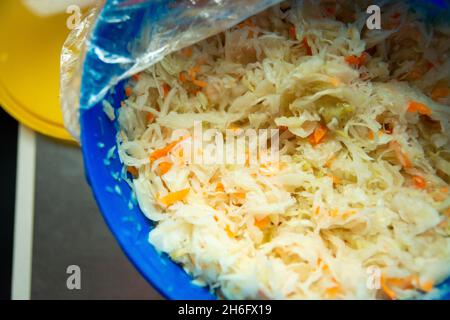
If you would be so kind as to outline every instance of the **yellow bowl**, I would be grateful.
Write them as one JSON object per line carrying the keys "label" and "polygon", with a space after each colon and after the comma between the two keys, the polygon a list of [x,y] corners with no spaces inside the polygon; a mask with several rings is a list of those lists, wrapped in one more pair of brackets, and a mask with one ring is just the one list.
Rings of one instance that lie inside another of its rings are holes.
{"label": "yellow bowl", "polygon": [[23,124],[41,133],[57,138],[70,141],[74,140],[65,129],[59,102],[59,65],[61,48],[69,31],[66,25],[67,14],[48,17],[37,17],[30,12],[17,0],[1,0],[0,5],[0,104],[6,111]]}

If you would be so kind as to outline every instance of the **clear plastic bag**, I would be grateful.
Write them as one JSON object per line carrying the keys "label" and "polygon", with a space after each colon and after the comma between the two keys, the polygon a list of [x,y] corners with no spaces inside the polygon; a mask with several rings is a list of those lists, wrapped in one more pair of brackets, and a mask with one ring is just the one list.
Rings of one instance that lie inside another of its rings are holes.
{"label": "clear plastic bag", "polygon": [[61,58],[61,89],[60,96],[65,124],[71,134],[78,139],[80,134],[78,120],[79,108],[90,108],[100,101],[108,90],[120,81],[155,64],[168,54],[200,41],[208,37],[223,31],[270,6],[282,2],[278,0],[107,0],[91,11],[78,27],[71,32],[63,47]]}

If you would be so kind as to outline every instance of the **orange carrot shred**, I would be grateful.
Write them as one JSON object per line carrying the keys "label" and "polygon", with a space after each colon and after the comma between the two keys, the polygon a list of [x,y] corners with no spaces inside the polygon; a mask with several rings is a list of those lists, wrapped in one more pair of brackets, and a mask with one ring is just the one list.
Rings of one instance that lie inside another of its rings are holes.
{"label": "orange carrot shred", "polygon": [[127,172],[130,173],[135,179],[138,175],[138,171],[137,168],[132,166],[128,166],[127,168]]}
{"label": "orange carrot shred", "polygon": [[193,84],[202,88],[206,87],[207,85],[208,84],[204,81],[200,80],[193,80]]}
{"label": "orange carrot shred", "polygon": [[137,73],[133,75],[132,78],[134,81],[138,81],[140,79],[140,75],[141,74]]}
{"label": "orange carrot shred", "polygon": [[167,173],[171,168],[173,164],[170,162],[160,162],[158,166],[159,175],[163,175]]}
{"label": "orange carrot shred", "polygon": [[416,276],[408,276],[410,277],[402,278],[387,278],[385,282],[392,286],[398,287],[402,289],[410,289],[414,288],[414,281],[417,282],[418,282],[418,280]]}
{"label": "orange carrot shred", "polygon": [[413,181],[416,188],[420,189],[424,189],[426,186],[426,182],[424,178],[420,176],[413,176]]}
{"label": "orange carrot shred", "polygon": [[148,122],[148,123],[152,123],[154,121],[155,117],[153,113],[149,112],[148,112],[146,117]]}
{"label": "orange carrot shred", "polygon": [[336,159],[336,155],[334,154],[325,162],[324,166],[328,168],[330,168],[333,163]]}
{"label": "orange carrot shred", "polygon": [[434,285],[434,282],[431,280],[427,281],[425,283],[421,284],[420,289],[425,292],[429,292],[433,289]]}
{"label": "orange carrot shred", "polygon": [[442,194],[436,194],[433,196],[433,200],[440,202],[445,200],[446,198],[446,196]]}
{"label": "orange carrot shred", "polygon": [[215,191],[219,192],[223,192],[224,190],[224,185],[220,182],[218,182],[216,186],[216,187]]}
{"label": "orange carrot shred", "polygon": [[202,90],[200,89],[202,88],[197,88],[189,90],[188,91],[188,92],[194,95],[195,95]]}
{"label": "orange carrot shred", "polygon": [[188,74],[192,81],[194,81],[196,77],[196,74],[200,71],[200,67],[201,66],[197,65],[193,67],[188,70]]}
{"label": "orange carrot shred", "polygon": [[366,58],[366,54],[364,52],[358,57],[354,55],[347,56],[345,57],[345,61],[350,65],[357,67],[359,67],[365,63]]}
{"label": "orange carrot shred", "polygon": [[395,153],[397,158],[402,166],[405,168],[410,168],[412,167],[412,163],[407,155],[401,150],[401,146],[400,145],[397,141],[392,141],[390,142],[390,146],[394,151]]}
{"label": "orange carrot shred", "polygon": [[306,49],[307,53],[307,55],[312,55],[312,48],[310,46],[306,37],[305,36],[302,40],[302,42]]}
{"label": "orange carrot shred", "polygon": [[368,54],[364,52],[363,51],[359,57],[359,61],[361,66],[362,65],[365,64]]}
{"label": "orange carrot shred", "polygon": [[246,197],[246,193],[244,192],[237,192],[233,194],[239,199],[245,199]]}
{"label": "orange carrot shred", "polygon": [[337,209],[331,209],[329,212],[330,216],[335,217],[339,214],[339,210]]}
{"label": "orange carrot shred", "polygon": [[346,55],[345,60],[348,64],[357,66],[359,63],[359,59],[354,55],[349,55],[351,56],[347,56]]}
{"label": "orange carrot shred", "polygon": [[267,216],[263,217],[265,218],[259,219],[255,219],[255,223],[254,223],[256,227],[258,227],[260,229],[264,229],[269,223],[270,222],[270,218]]}
{"label": "orange carrot shred", "polygon": [[237,27],[240,29],[244,28],[245,26],[249,26],[251,27],[256,25],[254,23],[250,18],[238,24]]}
{"label": "orange carrot shred", "polygon": [[192,47],[186,47],[188,48],[184,48],[181,50],[181,54],[186,57],[190,58],[191,57],[193,52]]}
{"label": "orange carrot shred", "polygon": [[436,101],[436,100],[447,97],[450,93],[450,89],[447,87],[440,86],[435,88],[434,88],[431,94],[432,99]]}
{"label": "orange carrot shred", "polygon": [[333,297],[337,296],[341,291],[341,287],[338,285],[334,286],[333,286],[326,289],[325,292],[326,295],[332,298]]}
{"label": "orange carrot shred", "polygon": [[322,124],[319,125],[319,126],[315,128],[314,132],[308,137],[309,140],[312,145],[316,145],[320,143],[325,137],[328,130],[327,127]]}
{"label": "orange carrot shred", "polygon": [[133,91],[132,88],[127,86],[125,89],[125,93],[127,97],[130,97]]}
{"label": "orange carrot shred", "polygon": [[420,114],[424,115],[431,116],[432,112],[432,111],[429,107],[422,103],[415,101],[410,101],[408,105],[408,107],[407,111],[410,112],[417,112]]}
{"label": "orange carrot shred", "polygon": [[370,140],[374,140],[374,135],[373,131],[370,130],[368,134],[369,141]]}
{"label": "orange carrot shred", "polygon": [[151,162],[155,161],[155,160],[165,156],[180,142],[182,138],[181,139],[174,141],[170,143],[165,147],[160,149],[155,150],[150,156],[150,160]]}
{"label": "orange carrot shred", "polygon": [[296,30],[295,26],[291,26],[289,29],[289,35],[292,40],[295,40],[296,38]]}
{"label": "orange carrot shred", "polygon": [[381,277],[381,287],[385,294],[391,299],[396,299],[396,294],[387,284],[386,278],[383,274]]}
{"label": "orange carrot shred", "polygon": [[416,288],[421,290],[425,292],[428,292],[432,290],[434,285],[434,282],[430,280],[425,282],[421,284],[418,275],[411,275],[407,277],[403,278],[386,278],[383,274],[381,277],[381,287],[387,296],[392,299],[396,299],[396,294],[391,287],[397,287],[403,289],[403,290]]}
{"label": "orange carrot shred", "polygon": [[179,75],[179,79],[181,82],[185,82],[186,81],[186,77],[184,72],[180,72]]}
{"label": "orange carrot shred", "polygon": [[333,181],[333,185],[339,184],[341,181],[342,180],[338,177],[330,173],[329,176],[332,180]]}
{"label": "orange carrot shred", "polygon": [[357,211],[353,210],[348,210],[344,212],[343,213],[342,215],[344,218],[357,214]]}
{"label": "orange carrot shred", "polygon": [[160,202],[166,206],[169,206],[179,201],[183,201],[191,189],[187,188],[174,192],[170,193],[160,199]]}
{"label": "orange carrot shred", "polygon": [[162,86],[164,98],[165,96],[166,98],[171,88],[167,83],[165,83]]}
{"label": "orange carrot shred", "polygon": [[225,230],[227,234],[230,238],[234,238],[235,237],[235,233],[231,231],[230,227],[227,225],[225,228]]}

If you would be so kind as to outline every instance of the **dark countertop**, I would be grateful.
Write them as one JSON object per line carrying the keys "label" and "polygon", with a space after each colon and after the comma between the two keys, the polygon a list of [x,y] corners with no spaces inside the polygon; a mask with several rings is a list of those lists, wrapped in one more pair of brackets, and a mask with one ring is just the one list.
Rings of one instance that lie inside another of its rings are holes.
{"label": "dark countertop", "polygon": [[[31,299],[161,299],[160,295],[149,285],[128,260],[111,234],[100,213],[85,179],[81,153],[79,147],[63,143],[38,134],[36,138],[36,174],[32,274]],[[66,286],[68,275],[65,271],[69,265],[78,265],[81,270],[81,290],[69,290]]]}

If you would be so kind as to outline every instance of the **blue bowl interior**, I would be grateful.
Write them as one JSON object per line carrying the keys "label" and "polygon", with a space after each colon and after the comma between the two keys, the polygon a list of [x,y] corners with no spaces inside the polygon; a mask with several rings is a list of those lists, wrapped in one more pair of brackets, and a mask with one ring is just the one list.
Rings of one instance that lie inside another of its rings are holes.
{"label": "blue bowl interior", "polygon": [[[109,121],[100,104],[92,108],[81,112],[80,121],[82,134],[81,141],[85,167],[86,177],[105,220],[124,252],[144,277],[162,294],[167,298],[174,299],[216,299],[207,288],[197,286],[191,283],[192,279],[180,266],[175,263],[164,253],[158,253],[148,240],[148,235],[153,225],[144,215],[133,199],[130,188],[124,180],[120,178],[122,168],[116,148],[112,154],[112,158],[107,156],[108,152],[116,145],[116,123]],[[111,90],[107,98],[116,109],[124,98],[123,82],[116,86],[115,90]]]}

